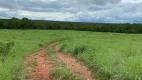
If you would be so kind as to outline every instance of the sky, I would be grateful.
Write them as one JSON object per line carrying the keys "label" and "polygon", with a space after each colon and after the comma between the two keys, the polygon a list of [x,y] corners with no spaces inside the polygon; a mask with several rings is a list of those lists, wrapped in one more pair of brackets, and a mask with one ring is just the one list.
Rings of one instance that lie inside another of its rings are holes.
{"label": "sky", "polygon": [[20,18],[26,17],[30,19],[39,20],[45,20],[64,21],[83,22],[90,22],[109,23],[141,23],[142,21],[142,0],[0,0],[0,18],[9,18],[16,17],[22,19]]}

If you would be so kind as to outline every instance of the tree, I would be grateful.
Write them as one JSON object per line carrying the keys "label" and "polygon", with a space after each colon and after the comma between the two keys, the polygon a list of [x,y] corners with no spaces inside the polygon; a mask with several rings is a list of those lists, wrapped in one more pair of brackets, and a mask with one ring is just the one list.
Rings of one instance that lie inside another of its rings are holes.
{"label": "tree", "polygon": [[29,29],[30,23],[29,19],[27,18],[22,18],[20,28],[25,29]]}
{"label": "tree", "polygon": [[10,24],[10,28],[15,29],[21,28],[20,27],[20,20],[17,18],[13,17],[12,19],[11,17]]}
{"label": "tree", "polygon": [[1,20],[0,22],[0,28],[4,27],[3,26],[3,22]]}

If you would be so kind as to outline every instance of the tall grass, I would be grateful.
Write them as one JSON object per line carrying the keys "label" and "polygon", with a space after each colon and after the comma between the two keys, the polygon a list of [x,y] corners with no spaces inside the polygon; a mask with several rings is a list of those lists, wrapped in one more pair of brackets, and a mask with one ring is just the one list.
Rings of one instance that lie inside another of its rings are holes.
{"label": "tall grass", "polygon": [[[141,80],[142,78],[142,51],[141,49],[142,45],[141,41],[142,39],[142,35],[130,34],[124,34],[106,33],[97,33],[86,32],[82,33],[77,33],[77,34],[73,36],[77,38],[74,38],[67,40],[61,44],[60,49],[66,52],[72,53],[74,55],[75,52],[75,56],[79,58],[79,59],[83,61],[91,68],[94,75],[98,80]],[[83,51],[82,49],[83,47]],[[79,54],[76,54],[77,53]]]}
{"label": "tall grass", "polygon": [[78,76],[79,75],[73,74],[73,72],[69,69],[68,69],[65,67],[58,67],[54,69],[50,72],[50,78],[53,80],[85,80],[83,78]]}

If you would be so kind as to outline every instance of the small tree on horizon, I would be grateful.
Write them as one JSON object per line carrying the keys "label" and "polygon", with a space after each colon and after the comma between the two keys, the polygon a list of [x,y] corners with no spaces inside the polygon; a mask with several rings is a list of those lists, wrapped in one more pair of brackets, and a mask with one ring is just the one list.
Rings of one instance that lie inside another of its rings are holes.
{"label": "small tree on horizon", "polygon": [[24,29],[28,29],[30,24],[30,22],[28,18],[22,18],[20,28]]}
{"label": "small tree on horizon", "polygon": [[20,19],[13,17],[12,17],[10,21],[10,28],[14,29],[18,29],[20,26]]}

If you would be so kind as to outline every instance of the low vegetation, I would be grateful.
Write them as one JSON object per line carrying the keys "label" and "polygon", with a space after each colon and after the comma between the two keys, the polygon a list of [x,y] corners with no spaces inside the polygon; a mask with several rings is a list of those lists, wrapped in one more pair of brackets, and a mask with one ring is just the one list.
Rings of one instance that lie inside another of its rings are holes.
{"label": "low vegetation", "polygon": [[86,63],[91,68],[94,75],[98,80],[141,80],[142,78],[142,55],[141,47],[142,43],[141,44],[142,37],[141,35],[131,34],[125,34],[107,33],[99,33],[87,32],[83,32],[85,33],[78,34],[76,33],[73,38],[67,40],[60,45],[60,50],[62,50],[68,53],[71,53],[79,59]]}
{"label": "low vegetation", "polygon": [[68,69],[65,67],[58,67],[54,69],[53,69],[50,74],[50,76],[51,80],[82,80],[84,79],[80,77],[76,74],[73,74],[70,69]]}
{"label": "low vegetation", "polygon": [[[72,55],[76,56],[79,60],[83,61],[92,71],[93,75],[99,80],[141,80],[142,78],[142,48],[142,42],[141,44],[142,39],[142,35],[138,34],[131,34],[111,33],[102,33],[96,32],[78,31],[58,30],[0,30],[0,43],[2,43],[2,45],[6,45],[10,42],[15,45],[11,45],[8,52],[5,56],[4,58],[5,62],[2,62],[2,55],[0,55],[0,79],[3,80],[23,80],[25,79],[24,60],[25,56],[29,55],[37,50],[46,44],[57,41],[62,40],[63,40],[60,46],[60,50],[68,53],[72,53]],[[59,70],[59,72],[64,68],[61,66],[57,68],[57,73]],[[52,71],[53,75],[57,75],[60,76],[60,74],[55,74],[56,70]],[[71,72],[67,70],[69,69],[64,69],[70,74]],[[4,54],[6,53],[2,53],[0,54]]]}
{"label": "low vegetation", "polygon": [[10,51],[12,46],[14,46],[14,42],[10,42],[6,43],[0,43],[0,56],[4,56],[8,55],[8,54]]}
{"label": "low vegetation", "polygon": [[58,64],[56,65],[60,64],[60,60],[59,59],[55,54],[54,47],[55,49],[55,46],[59,43],[55,43],[55,44],[51,46],[51,47],[47,49],[47,53],[49,57],[49,58],[52,62]]}

